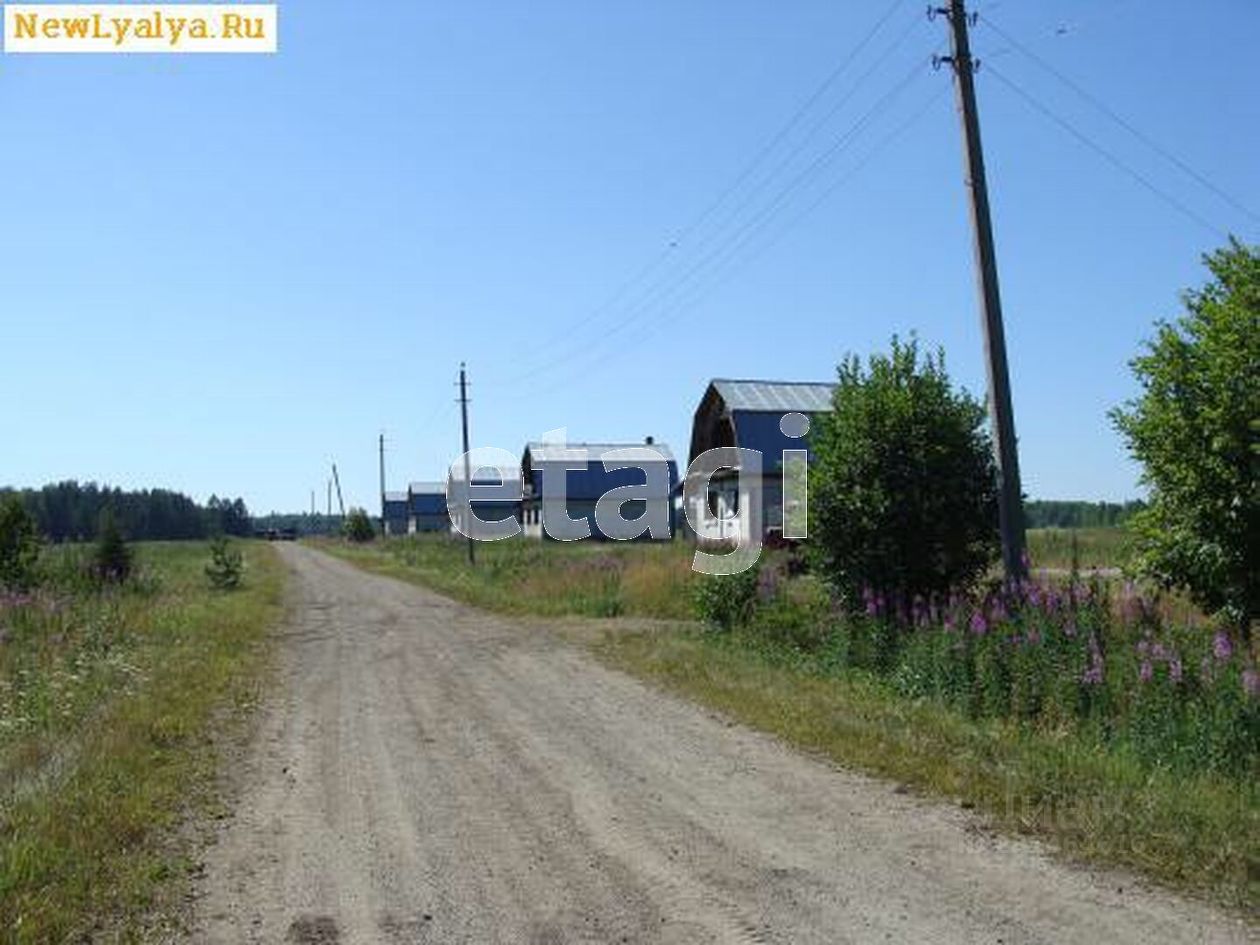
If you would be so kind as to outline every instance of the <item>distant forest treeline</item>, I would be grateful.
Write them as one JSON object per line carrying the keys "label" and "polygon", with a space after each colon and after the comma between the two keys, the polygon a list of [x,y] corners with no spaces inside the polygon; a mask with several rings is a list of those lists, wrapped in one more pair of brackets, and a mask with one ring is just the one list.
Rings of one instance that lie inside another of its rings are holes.
{"label": "distant forest treeline", "polygon": [[252,533],[250,514],[242,499],[220,499],[213,495],[204,507],[183,494],[161,489],[130,491],[89,483],[67,481],[34,489],[0,489],[0,496],[17,495],[37,522],[42,535],[54,542],[87,540],[95,537],[102,512],[107,507],[111,508],[124,536],[131,540],[174,540],[203,538],[215,534],[246,536]]}
{"label": "distant forest treeline", "polygon": [[[1032,500],[1025,503],[1026,525],[1030,528],[1060,527],[1068,528],[1110,527],[1122,524],[1144,505],[1139,500],[1122,503],[1106,502],[1091,502],[1080,500]],[[272,513],[254,518],[254,526],[259,529],[290,529],[301,535],[339,533],[341,524],[340,517],[317,514]]]}
{"label": "distant forest treeline", "polygon": [[1121,525],[1144,506],[1142,502],[1135,500],[1123,503],[1051,500],[1037,500],[1025,502],[1026,525],[1030,528],[1060,527],[1067,528],[1106,527]]}

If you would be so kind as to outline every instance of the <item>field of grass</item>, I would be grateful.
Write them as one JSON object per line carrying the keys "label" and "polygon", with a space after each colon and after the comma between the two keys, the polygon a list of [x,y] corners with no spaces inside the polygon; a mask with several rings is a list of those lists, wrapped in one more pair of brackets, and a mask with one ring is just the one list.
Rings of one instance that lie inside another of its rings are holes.
{"label": "field of grass", "polygon": [[[136,578],[122,589],[94,590],[87,581],[54,580],[33,595],[0,599],[0,913],[0,942],[37,943],[98,939],[137,941],[153,916],[172,913],[189,881],[191,839],[178,829],[190,815],[205,814],[216,806],[221,738],[257,700],[266,667],[267,628],[280,616],[283,572],[271,549],[255,543],[244,547],[247,571],[244,587],[234,592],[211,592],[202,569],[210,558],[205,543],[141,545]],[[80,549],[52,549],[62,576],[77,574]]]}
{"label": "field of grass", "polygon": [[694,577],[689,567],[694,548],[684,541],[656,544],[574,542],[562,543],[520,539],[477,544],[477,568],[467,568],[465,543],[443,536],[417,536],[357,545],[331,540],[311,540],[313,545],[373,572],[416,582],[463,601],[496,612],[516,615],[609,617],[628,616],[682,620],[692,619],[689,590]]}
{"label": "field of grass", "polygon": [[[684,543],[666,547],[510,542],[478,547],[479,568],[469,573],[460,543],[428,537],[358,548],[330,542],[323,547],[367,569],[422,584],[487,609],[511,614],[664,617],[669,621],[650,631],[608,623],[609,633],[587,637],[600,660],[840,763],[894,779],[977,810],[997,829],[1040,837],[1081,861],[1125,867],[1169,885],[1254,914],[1260,907],[1260,785],[1253,779],[1150,760],[1129,740],[1110,737],[1106,721],[1045,723],[1013,718],[973,716],[940,699],[908,696],[892,678],[838,662],[823,617],[801,619],[814,594],[789,605],[768,602],[764,621],[726,634],[704,632],[694,621],[690,576],[685,574],[691,549]],[[805,579],[780,586],[789,597],[809,589]],[[1098,540],[1096,549],[1116,549],[1113,534]],[[762,579],[758,594],[773,593]]]}
{"label": "field of grass", "polygon": [[1029,559],[1033,568],[1070,569],[1075,548],[1081,569],[1123,568],[1129,561],[1131,534],[1123,527],[1065,528],[1048,528],[1030,529],[1027,533]]}

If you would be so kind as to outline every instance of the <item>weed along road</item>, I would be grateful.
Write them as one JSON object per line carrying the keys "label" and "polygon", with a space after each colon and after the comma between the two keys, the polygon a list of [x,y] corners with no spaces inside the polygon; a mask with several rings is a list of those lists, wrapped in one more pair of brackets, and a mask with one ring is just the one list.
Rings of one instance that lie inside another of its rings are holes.
{"label": "weed along road", "polygon": [[234,809],[208,853],[195,908],[193,939],[207,942],[658,943],[1126,943],[1247,941],[1245,926],[1222,913],[1110,874],[1080,870],[1052,860],[1032,844],[993,838],[953,806],[925,802],[886,784],[830,767],[608,669],[538,625],[492,617],[412,586],[364,573],[304,546],[279,549],[292,573],[293,613],[282,635],[279,673],[240,777]]}

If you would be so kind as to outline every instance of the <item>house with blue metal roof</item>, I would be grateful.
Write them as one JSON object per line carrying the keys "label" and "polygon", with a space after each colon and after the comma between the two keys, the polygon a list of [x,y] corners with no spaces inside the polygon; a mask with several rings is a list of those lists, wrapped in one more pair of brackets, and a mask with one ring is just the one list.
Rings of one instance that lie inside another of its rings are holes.
{"label": "house with blue metal roof", "polygon": [[[484,539],[496,533],[499,529],[482,527],[515,520],[514,534],[519,534],[522,515],[522,485],[519,471],[514,467],[506,468],[484,466],[475,470],[472,477],[473,492],[469,495],[467,504],[459,503],[453,508],[452,531]],[[451,481],[452,494],[458,501],[464,490],[462,477]],[[477,521],[465,521],[464,516],[469,509]]]}
{"label": "house with blue metal roof", "polygon": [[[689,464],[708,450],[720,447],[750,448],[762,454],[761,476],[751,476],[747,470],[725,469],[710,479],[705,496],[693,501],[707,503],[711,515],[718,515],[719,521],[710,523],[708,532],[697,537],[717,539],[729,537],[730,521],[743,514],[740,489],[761,489],[762,529],[767,538],[782,533],[783,517],[782,471],[784,450],[809,450],[808,426],[817,415],[831,411],[835,383],[770,381],[739,379],[714,379],[709,383],[693,417]],[[691,508],[691,522],[700,522],[700,507]],[[808,461],[813,462],[813,453],[808,452]]]}
{"label": "house with blue metal roof", "polygon": [[445,482],[416,482],[410,484],[407,495],[407,533],[446,532],[450,531],[451,523],[447,508],[446,486]]}
{"label": "house with blue metal roof", "polygon": [[[592,539],[601,540],[627,537],[618,533],[612,515],[636,524],[620,526],[631,533],[653,526],[647,533],[636,537],[646,540],[668,540],[674,536],[675,518],[672,497],[678,482],[677,462],[669,448],[649,438],[640,443],[528,443],[521,464],[524,489],[523,530],[529,537],[559,537],[568,526],[558,520],[561,514],[569,520],[586,523]],[[600,499],[615,490],[627,490],[622,494],[636,496],[617,503],[613,494],[597,522],[596,509]]]}
{"label": "house with blue metal roof", "polygon": [[386,492],[383,496],[382,510],[383,514],[383,529],[385,534],[389,536],[404,535],[409,531],[408,519],[409,515],[408,510],[409,495],[405,492]]}

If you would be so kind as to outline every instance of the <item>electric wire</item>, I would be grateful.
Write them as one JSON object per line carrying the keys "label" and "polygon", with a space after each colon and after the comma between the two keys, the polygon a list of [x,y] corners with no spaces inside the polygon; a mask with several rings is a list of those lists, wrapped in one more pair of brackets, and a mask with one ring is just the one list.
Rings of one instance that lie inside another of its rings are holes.
{"label": "electric wire", "polygon": [[728,239],[697,260],[671,283],[661,283],[627,312],[626,317],[598,339],[571,347],[550,361],[547,366],[529,375],[551,371],[601,346],[635,326],[641,317],[711,266],[721,265],[723,258],[736,255],[758,231],[770,223],[795,193],[815,179],[836,161],[853,143],[873,120],[882,114],[924,70],[923,62],[916,62],[908,72],[850,127],[779,190],[770,202],[739,226]]}
{"label": "electric wire", "polygon": [[1084,100],[1143,144],[1232,207],[1256,222],[1260,222],[1260,216],[1240,201],[1126,119],[1092,93],[1044,58],[1021,43],[1017,39],[987,16],[984,23],[1017,51],[1057,79]]}
{"label": "electric wire", "polygon": [[1047,106],[995,67],[990,65],[985,68],[986,73],[993,76],[1031,107],[1057,126],[1157,197],[1191,220],[1220,237],[1227,238],[1229,233],[1208,220],[1176,197],[1167,192],[1115,154],[1105,148]]}
{"label": "electric wire", "polygon": [[[643,267],[617,289],[609,299],[583,318],[549,337],[569,336],[589,326],[616,306],[634,287],[643,282],[681,249],[691,248],[688,242],[757,171],[858,59],[906,0],[893,0],[869,30],[744,167],[732,182]],[[715,232],[702,237],[694,245],[697,250],[711,242],[730,223],[795,159],[823,126],[852,98],[865,82],[911,34],[920,21],[916,16],[878,57],[875,64],[858,78],[840,101],[814,122],[786,159],[764,175],[731,213],[724,216]],[[505,383],[514,385],[550,370],[554,363],[548,360],[509,379]],[[647,290],[652,293],[662,283],[658,282]]]}
{"label": "electric wire", "polygon": [[[736,271],[734,263],[738,262],[746,267],[769,251],[800,223],[825,203],[844,185],[851,181],[888,147],[907,132],[951,91],[946,85],[934,93],[906,118],[887,133],[854,165],[833,181],[807,205],[773,233],[770,239],[764,241],[741,259],[738,253],[730,256],[688,295],[658,314],[638,338],[640,343],[651,337],[657,329],[678,314],[694,308],[706,295],[728,283]],[[574,378],[571,370],[565,372],[551,384],[530,391],[527,396],[533,396],[549,394],[569,383]],[[626,349],[614,348],[585,363],[581,370],[587,371],[601,366],[617,356],[626,354]]]}

